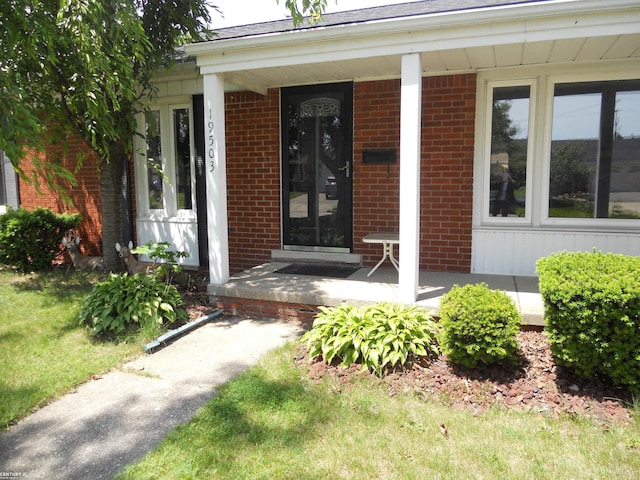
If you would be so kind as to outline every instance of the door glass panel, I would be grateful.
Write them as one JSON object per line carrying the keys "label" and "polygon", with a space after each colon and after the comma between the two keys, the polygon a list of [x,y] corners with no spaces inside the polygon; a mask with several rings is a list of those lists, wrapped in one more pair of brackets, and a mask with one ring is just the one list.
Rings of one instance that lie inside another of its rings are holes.
{"label": "door glass panel", "polygon": [[287,95],[285,100],[286,116],[285,121],[286,128],[285,173],[285,222],[284,241],[285,245],[350,248],[351,210],[351,150],[350,133],[351,116],[350,107],[345,108],[345,92],[338,91],[319,94],[308,93]]}
{"label": "door glass panel", "polygon": [[174,138],[175,148],[175,160],[177,192],[177,205],[178,209],[192,209],[191,163],[190,121],[189,108],[173,109]]}
{"label": "door glass panel", "polygon": [[145,127],[147,168],[149,199],[149,209],[163,209],[163,203],[162,159],[161,142],[160,115],[159,109],[145,112]]}

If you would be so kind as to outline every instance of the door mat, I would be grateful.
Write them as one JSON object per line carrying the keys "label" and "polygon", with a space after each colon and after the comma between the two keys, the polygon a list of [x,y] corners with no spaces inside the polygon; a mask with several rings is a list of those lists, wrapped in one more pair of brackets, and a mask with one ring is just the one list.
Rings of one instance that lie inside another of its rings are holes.
{"label": "door mat", "polygon": [[295,263],[274,271],[275,273],[286,274],[305,275],[338,278],[346,278],[357,271],[360,267],[356,266],[330,264],[303,264]]}

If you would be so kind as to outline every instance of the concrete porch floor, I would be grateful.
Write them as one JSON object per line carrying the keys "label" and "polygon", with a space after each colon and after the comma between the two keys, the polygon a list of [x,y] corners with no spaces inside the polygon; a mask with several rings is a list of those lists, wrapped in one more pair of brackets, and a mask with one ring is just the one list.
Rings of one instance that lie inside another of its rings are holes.
{"label": "concrete porch floor", "polygon": [[[399,274],[392,268],[380,268],[370,277],[366,277],[371,268],[363,267],[345,279],[275,273],[275,271],[290,264],[282,262],[269,262],[233,275],[225,285],[209,285],[208,292],[211,297],[225,297],[249,299],[296,304],[335,306],[345,302],[356,304],[366,304],[382,301],[399,302],[397,283]],[[420,273],[418,300],[414,303],[419,307],[438,312],[441,297],[455,285],[485,282],[490,288],[505,291],[512,298],[522,315],[524,325],[544,326],[544,309],[542,299],[539,293],[537,277],[524,277],[437,272],[425,271]]]}

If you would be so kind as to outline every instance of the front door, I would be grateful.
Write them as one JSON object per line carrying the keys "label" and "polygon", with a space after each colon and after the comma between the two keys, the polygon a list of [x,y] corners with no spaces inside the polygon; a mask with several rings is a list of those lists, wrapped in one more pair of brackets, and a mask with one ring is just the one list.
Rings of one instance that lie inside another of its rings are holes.
{"label": "front door", "polygon": [[351,252],[352,245],[352,83],[288,88],[282,90],[283,160],[283,243],[285,249]]}

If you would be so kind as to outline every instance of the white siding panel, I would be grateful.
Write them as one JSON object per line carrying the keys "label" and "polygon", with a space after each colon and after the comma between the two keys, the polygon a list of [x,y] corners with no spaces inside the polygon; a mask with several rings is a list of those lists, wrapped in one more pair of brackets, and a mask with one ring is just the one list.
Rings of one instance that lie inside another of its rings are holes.
{"label": "white siding panel", "polygon": [[473,232],[472,261],[472,273],[515,275],[536,275],[535,266],[538,259],[559,251],[591,251],[595,249],[599,251],[629,255],[640,256],[640,236],[636,233],[588,233],[577,231],[555,231],[537,230],[533,231],[494,229],[478,229]]}
{"label": "white siding panel", "polygon": [[[188,257],[180,260],[180,264],[187,266],[199,266],[199,253],[198,246],[197,225],[195,222],[172,219],[157,220],[137,219],[137,235],[139,244],[143,244],[149,242],[167,242],[171,243],[170,250],[177,251],[183,251],[189,253]],[[148,257],[141,260],[149,261]]]}

